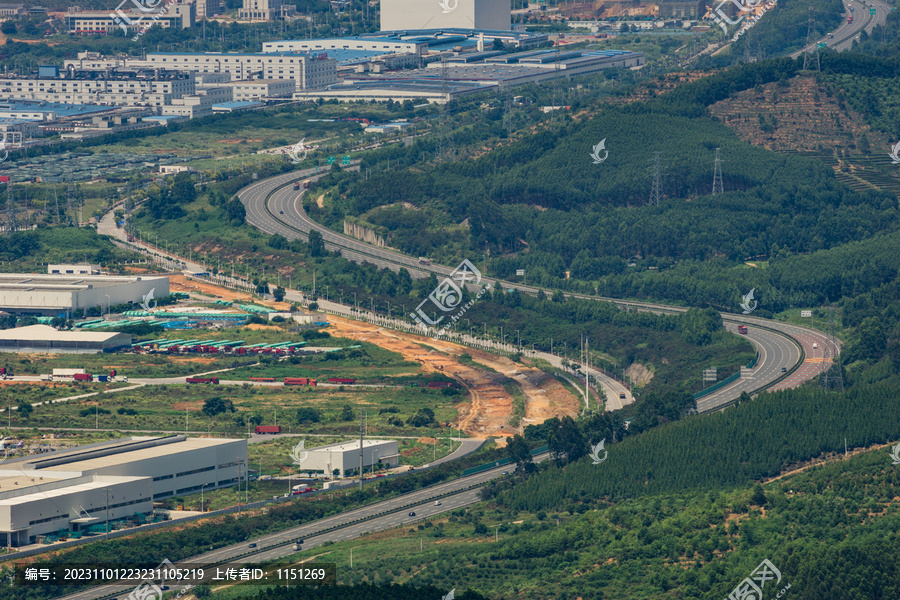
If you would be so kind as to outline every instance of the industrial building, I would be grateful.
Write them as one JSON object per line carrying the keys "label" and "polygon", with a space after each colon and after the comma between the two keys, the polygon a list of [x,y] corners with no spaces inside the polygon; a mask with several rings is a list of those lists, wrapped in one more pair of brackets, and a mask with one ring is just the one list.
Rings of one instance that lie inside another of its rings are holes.
{"label": "industrial building", "polygon": [[154,500],[235,485],[247,474],[247,441],[243,440],[188,438],[182,434],[162,437],[133,437],[83,446],[70,450],[10,460],[0,464],[0,545],[19,546],[35,542],[39,536],[71,531],[96,532],[108,523],[140,513],[152,513]]}
{"label": "industrial building", "polygon": [[48,274],[63,274],[70,275],[74,274],[79,275],[99,275],[101,269],[100,265],[83,263],[79,263],[75,264],[48,264]]}
{"label": "industrial building", "polygon": [[45,274],[23,274],[7,273],[0,275],[0,310],[21,315],[70,317],[73,310],[95,307],[107,308],[112,305],[127,303],[139,304],[147,298],[159,298],[169,294],[169,277],[147,276],[59,275]]}
{"label": "industrial building", "polygon": [[376,100],[425,100],[436,103],[444,103],[455,97],[492,89],[504,89],[528,83],[536,83],[560,77],[568,78],[597,72],[610,68],[634,68],[645,64],[644,54],[617,50],[593,51],[569,51],[559,54],[551,49],[526,53],[505,54],[488,52],[459,55],[459,61],[448,62],[446,71],[436,64],[423,68],[371,77],[364,75],[345,75],[343,83],[320,90],[312,90],[295,93],[293,99],[337,99],[341,101]]}
{"label": "industrial building", "polygon": [[159,52],[148,53],[146,61],[129,61],[130,65],[142,64],[147,67],[170,69],[200,73],[228,73],[232,80],[248,80],[252,79],[275,80],[293,80],[297,90],[323,87],[337,82],[336,62],[324,53],[307,54],[277,53],[244,54],[238,53],[188,53]]}
{"label": "industrial building", "polygon": [[[360,440],[353,440],[345,442],[309,449],[307,458],[302,462],[299,468],[301,472],[322,474],[327,477],[347,477],[353,475],[358,475],[360,463]],[[363,440],[363,469],[379,464],[395,467],[399,465],[399,447],[397,441],[383,440]]]}
{"label": "industrial building", "polygon": [[445,28],[471,28],[483,30],[511,30],[511,0],[452,0],[425,2],[418,0],[381,0],[380,30],[388,31]]}
{"label": "industrial building", "polygon": [[128,334],[113,332],[60,331],[48,325],[37,324],[29,326],[4,330],[0,330],[0,352],[33,353],[53,353],[94,354],[129,347],[132,342],[132,336]]}
{"label": "industrial building", "polygon": [[14,77],[0,78],[0,99],[25,99],[58,102],[71,104],[86,103],[108,104],[123,106],[153,106],[158,107],[169,104],[175,99],[196,92],[193,73],[162,69],[120,68],[89,70],[78,70],[73,66],[61,72],[57,66],[41,66],[37,77]]}

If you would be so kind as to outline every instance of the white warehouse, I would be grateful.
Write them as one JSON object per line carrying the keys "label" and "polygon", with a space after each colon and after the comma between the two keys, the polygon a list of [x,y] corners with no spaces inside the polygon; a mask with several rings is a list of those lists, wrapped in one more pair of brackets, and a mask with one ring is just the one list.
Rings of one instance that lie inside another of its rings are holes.
{"label": "white warehouse", "polygon": [[[360,446],[359,439],[310,449],[307,458],[303,461],[298,469],[302,472],[323,474],[327,477],[345,477],[358,474],[360,462],[359,456]],[[367,468],[380,463],[394,467],[399,466],[399,447],[397,441],[383,440],[363,440],[363,469]]]}
{"label": "white warehouse", "polygon": [[99,306],[105,309],[111,305],[143,302],[145,298],[160,298],[169,294],[169,277],[147,276],[60,275],[54,274],[22,274],[8,273],[0,275],[0,310],[22,315],[71,317],[71,311]]}
{"label": "white warehouse", "polygon": [[0,545],[19,546],[35,542],[36,536],[66,531],[83,531],[88,528],[141,513],[152,513],[154,500],[235,485],[247,474],[247,440],[188,438],[182,434],[162,437],[134,437],[83,446],[70,450],[10,460],[0,465]]}

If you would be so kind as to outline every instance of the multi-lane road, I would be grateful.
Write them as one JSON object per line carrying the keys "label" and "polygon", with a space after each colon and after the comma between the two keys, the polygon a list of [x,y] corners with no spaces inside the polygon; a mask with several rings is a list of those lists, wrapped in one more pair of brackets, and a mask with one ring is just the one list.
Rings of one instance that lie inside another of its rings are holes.
{"label": "multi-lane road", "polygon": [[[863,2],[855,0],[844,0],[845,13],[842,17],[843,23],[827,36],[792,54],[791,58],[795,58],[814,49],[818,43],[825,43],[829,48],[839,51],[850,49],[854,41],[858,39],[863,30],[870,34],[875,26],[884,26],[888,14],[891,10],[891,6],[880,0],[867,0]],[[847,22],[847,17],[854,16],[852,23]],[[873,8],[875,14],[871,14]]]}
{"label": "multi-lane road", "polygon": [[[433,264],[424,266],[417,259],[387,248],[381,248],[333,231],[314,221],[306,214],[302,203],[304,190],[293,190],[293,182],[315,175],[313,170],[285,174],[256,182],[237,192],[247,211],[247,222],[265,233],[281,235],[288,239],[307,239],[311,230],[319,231],[328,250],[340,250],[344,257],[357,262],[367,262],[383,268],[407,268],[414,277],[426,277],[432,272],[445,277],[453,271],[452,267]],[[732,401],[745,391],[751,393],[771,385],[794,386],[813,377],[820,372],[822,364],[800,363],[801,357],[815,357],[814,343],[822,349],[828,339],[822,333],[811,329],[743,315],[723,314],[730,330],[736,330],[738,323],[750,326],[747,337],[759,352],[759,358],[749,375],[698,400],[698,411],[703,412],[716,409]],[[591,375],[598,379],[605,392],[609,410],[634,402],[630,392],[618,381],[592,369]],[[657,312],[680,312],[687,309],[659,304],[575,294],[568,294],[574,297],[608,301],[624,307]],[[536,294],[539,288],[482,277],[482,284],[492,285],[499,283],[505,288],[515,288],[527,293]],[[469,344],[485,344],[483,340],[470,339],[467,334],[451,334],[451,340]],[[405,328],[401,322],[370,315],[384,326]],[[328,310],[349,315],[349,307],[329,303]],[[536,353],[556,366],[561,362],[559,357],[548,353]]]}
{"label": "multi-lane road", "polygon": [[[230,564],[269,561],[293,554],[292,542],[303,539],[302,549],[311,549],[330,541],[335,542],[353,539],[369,533],[416,523],[423,519],[470,505],[480,501],[478,490],[487,482],[503,476],[504,471],[514,472],[515,464],[499,467],[407,494],[279,532],[251,539],[178,561],[176,564],[208,565],[225,562]],[[130,592],[133,585],[104,585],[65,596],[61,600],[93,600]],[[147,557],[148,561],[163,562],[168,556]],[[534,458],[538,461],[547,458],[545,454]]]}

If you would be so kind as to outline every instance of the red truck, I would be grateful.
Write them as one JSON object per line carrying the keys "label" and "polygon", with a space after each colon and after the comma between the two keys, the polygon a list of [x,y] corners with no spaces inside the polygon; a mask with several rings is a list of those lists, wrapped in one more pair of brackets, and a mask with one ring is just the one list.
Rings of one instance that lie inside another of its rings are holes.
{"label": "red truck", "polygon": [[738,328],[738,332],[741,334],[747,334],[748,332],[748,327],[745,325],[739,325]]}
{"label": "red truck", "polygon": [[256,426],[255,431],[256,434],[277,434],[281,433],[281,426]]}
{"label": "red truck", "polygon": [[853,17],[852,15],[848,17],[848,23],[853,23]]}
{"label": "red truck", "polygon": [[349,384],[354,384],[356,379],[350,378],[344,378],[334,377],[332,378],[328,378],[328,383]]}
{"label": "red truck", "polygon": [[216,377],[207,378],[197,377],[188,377],[185,381],[189,384],[219,384],[219,379]]}
{"label": "red truck", "polygon": [[273,377],[250,377],[249,379],[250,381],[261,382],[274,382],[277,380]]}
{"label": "red truck", "polygon": [[85,373],[77,373],[72,376],[75,381],[84,381],[93,382],[93,375]]}
{"label": "red truck", "polygon": [[307,378],[290,377],[286,377],[283,381],[284,386],[293,385],[302,385],[317,386],[317,383],[315,379]]}

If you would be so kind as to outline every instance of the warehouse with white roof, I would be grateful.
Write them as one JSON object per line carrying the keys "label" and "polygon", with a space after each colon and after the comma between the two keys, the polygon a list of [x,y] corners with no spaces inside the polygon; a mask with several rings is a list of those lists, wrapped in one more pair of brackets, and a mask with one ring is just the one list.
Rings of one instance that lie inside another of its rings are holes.
{"label": "warehouse with white roof", "polygon": [[35,542],[38,536],[69,531],[84,531],[90,527],[142,513],[152,513],[154,500],[235,485],[247,474],[247,440],[189,438],[180,434],[161,437],[133,437],[83,446],[69,450],[10,460],[0,464],[0,546],[20,546]]}

